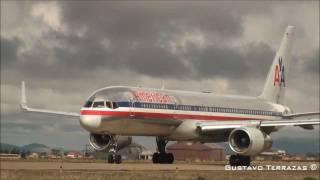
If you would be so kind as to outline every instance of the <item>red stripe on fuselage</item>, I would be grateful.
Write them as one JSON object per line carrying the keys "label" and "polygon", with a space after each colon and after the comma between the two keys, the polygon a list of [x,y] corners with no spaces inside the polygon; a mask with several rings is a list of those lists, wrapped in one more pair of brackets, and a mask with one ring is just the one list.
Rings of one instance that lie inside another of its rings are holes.
{"label": "red stripe on fuselage", "polygon": [[[149,119],[184,119],[205,120],[262,120],[258,118],[244,117],[222,116],[216,116],[218,115],[213,116],[207,115],[200,115],[184,114],[180,114],[160,113],[140,112],[136,112],[132,113],[134,116],[134,118]],[[122,111],[107,111],[87,110],[82,110],[80,115],[99,115],[103,116],[124,117],[129,117],[131,113],[132,112]]]}
{"label": "red stripe on fuselage", "polygon": [[95,115],[108,116],[123,117],[128,117],[130,114],[130,112],[122,111],[105,111],[89,110],[81,110],[80,114],[83,115]]}

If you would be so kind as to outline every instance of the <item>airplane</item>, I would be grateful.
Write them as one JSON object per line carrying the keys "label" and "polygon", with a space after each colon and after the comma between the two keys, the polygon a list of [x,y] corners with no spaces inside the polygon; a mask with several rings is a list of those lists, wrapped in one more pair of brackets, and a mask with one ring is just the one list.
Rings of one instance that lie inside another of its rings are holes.
{"label": "airplane", "polygon": [[299,126],[305,129],[314,129],[312,125],[320,125],[319,112],[293,113],[290,108],[284,105],[284,97],[287,84],[287,68],[290,58],[290,53],[294,32],[294,26],[287,26],[280,47],[275,56],[271,66],[261,95],[254,97],[231,95],[219,95],[208,92],[196,92],[177,90],[147,88],[141,87],[116,86],[106,87],[93,92],[84,104],[79,113],[65,112],[42,109],[31,108],[27,106],[24,80],[21,86],[21,108],[25,111],[80,119],[80,125],[90,133],[89,142],[95,150],[109,151],[108,163],[121,163],[121,157],[117,152],[132,142],[131,136],[151,136],[156,137],[157,151],[152,158],[153,163],[170,164],[174,162],[174,154],[166,152],[166,146],[169,141],[186,141],[206,143],[227,142],[234,154],[230,156],[229,164],[233,166],[249,166],[254,156],[272,147],[272,141],[270,134],[285,126]]}

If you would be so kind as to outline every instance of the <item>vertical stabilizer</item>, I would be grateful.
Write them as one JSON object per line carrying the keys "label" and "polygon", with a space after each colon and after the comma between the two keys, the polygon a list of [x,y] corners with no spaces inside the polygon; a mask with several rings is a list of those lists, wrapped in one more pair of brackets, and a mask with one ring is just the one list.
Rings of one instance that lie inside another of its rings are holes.
{"label": "vertical stabilizer", "polygon": [[267,77],[262,94],[259,96],[262,98],[278,104],[283,104],[283,100],[287,84],[286,78],[287,78],[289,59],[290,61],[290,53],[292,46],[294,27],[295,26],[288,26],[284,34],[280,47],[275,56]]}

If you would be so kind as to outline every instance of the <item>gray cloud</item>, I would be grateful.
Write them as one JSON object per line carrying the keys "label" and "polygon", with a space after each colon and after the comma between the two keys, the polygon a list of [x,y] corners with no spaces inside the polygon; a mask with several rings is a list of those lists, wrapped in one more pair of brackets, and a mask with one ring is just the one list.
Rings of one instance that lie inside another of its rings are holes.
{"label": "gray cloud", "polygon": [[264,77],[267,72],[275,54],[271,47],[264,43],[260,43],[258,44],[248,44],[241,49],[244,50],[250,50],[246,52],[242,52],[238,50],[233,48],[223,47],[215,46],[217,45],[209,46],[204,49],[199,49],[191,46],[187,51],[187,59],[190,59],[193,68],[196,68],[197,76],[201,78],[211,78],[216,76],[233,79],[239,79],[237,78],[245,79],[251,77],[259,78]]}
{"label": "gray cloud", "polygon": [[1,37],[1,65],[5,67],[3,68],[6,68],[12,64],[14,64],[17,59],[17,55],[19,47],[19,45],[20,47],[22,42],[20,41],[16,38],[12,39],[8,39],[4,38]]}
{"label": "gray cloud", "polygon": [[303,65],[305,72],[315,74],[319,74],[319,60],[320,58],[319,53],[319,49],[315,50],[311,52],[309,57],[302,58],[306,60],[302,63],[305,65]]}
{"label": "gray cloud", "polygon": [[97,3],[83,2],[78,3],[68,2],[62,2],[61,6],[63,10],[63,21],[68,23],[68,27],[75,30],[84,27],[90,28],[88,32],[91,36],[98,36],[102,34],[110,38],[114,41],[124,41],[130,43],[130,41],[151,41],[161,36],[164,38],[170,34],[177,34],[186,31],[197,29],[211,33],[216,33],[223,36],[236,36],[242,32],[241,21],[241,17],[237,16],[232,13],[222,13],[231,9],[230,6],[223,5],[215,7],[213,3],[200,3],[162,2],[153,2],[149,3],[141,2],[101,2]]}
{"label": "gray cloud", "polygon": [[[214,88],[224,92],[249,95],[257,95],[261,90],[269,67],[279,45],[284,28],[289,24],[297,25],[297,49],[293,53],[293,62],[290,69],[288,105],[294,107],[295,111],[319,109],[319,86],[319,43],[317,38],[319,21],[316,12],[312,12],[314,5],[319,2],[302,3],[294,2],[205,2],[142,2],[76,2],[58,1],[46,7],[47,2],[1,2],[1,105],[5,105],[1,112],[3,119],[1,129],[5,128],[5,140],[13,139],[20,143],[19,137],[13,134],[22,131],[13,120],[18,119],[25,132],[35,131],[43,135],[45,139],[55,141],[44,130],[49,123],[58,133],[79,134],[83,138],[86,134],[77,123],[69,123],[55,119],[48,119],[40,123],[32,121],[22,121],[40,118],[35,116],[16,115],[17,110],[20,80],[26,80],[30,102],[41,107],[63,110],[77,110],[92,90],[105,86],[122,84],[160,87],[162,82],[169,88],[200,90],[196,87]],[[44,10],[37,14],[36,6],[42,3]],[[29,139],[34,138],[41,142],[41,138],[28,134]],[[68,146],[69,140],[65,140],[64,145]]]}
{"label": "gray cloud", "polygon": [[135,71],[140,74],[148,75],[154,77],[166,77],[173,78],[173,77],[177,78],[186,77],[190,70],[186,68],[181,60],[175,55],[162,48],[158,47],[148,46],[150,47],[142,47],[136,48],[130,52],[125,56],[125,63],[126,67],[131,69]]}

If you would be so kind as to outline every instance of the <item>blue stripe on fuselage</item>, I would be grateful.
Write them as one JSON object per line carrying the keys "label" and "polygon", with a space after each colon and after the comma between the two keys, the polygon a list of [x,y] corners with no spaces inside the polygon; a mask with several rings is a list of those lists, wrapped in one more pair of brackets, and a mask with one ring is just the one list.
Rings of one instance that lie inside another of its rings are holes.
{"label": "blue stripe on fuselage", "polygon": [[[268,111],[251,109],[228,108],[224,107],[215,107],[203,106],[183,105],[165,104],[155,103],[135,102],[134,103],[133,107],[137,108],[156,109],[178,110],[183,111],[188,111],[209,112],[229,113],[244,114],[256,115],[273,116],[282,116],[281,112],[272,111]],[[125,101],[119,101],[121,102],[117,102],[119,107],[132,107],[131,102]]]}

